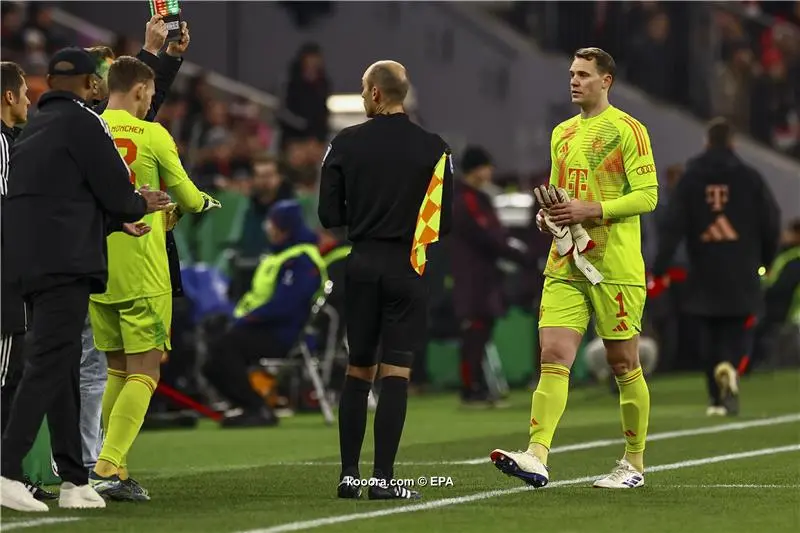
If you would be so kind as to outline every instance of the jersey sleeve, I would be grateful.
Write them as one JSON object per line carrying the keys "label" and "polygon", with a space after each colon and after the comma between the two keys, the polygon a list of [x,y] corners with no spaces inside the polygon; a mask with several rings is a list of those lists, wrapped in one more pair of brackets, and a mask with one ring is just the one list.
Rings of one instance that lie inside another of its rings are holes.
{"label": "jersey sleeve", "polygon": [[159,124],[153,124],[150,142],[158,164],[159,175],[164,184],[168,187],[183,211],[190,212],[200,212],[204,204],[204,200],[200,192],[188,176],[180,160],[175,142],[169,133]]}
{"label": "jersey sleeve", "polygon": [[647,130],[642,124],[628,116],[623,116],[620,125],[621,144],[624,166],[628,183],[631,191],[641,190],[658,186],[656,170],[651,144]]}
{"label": "jersey sleeve", "polygon": [[345,181],[343,169],[343,155],[338,138],[334,138],[329,146],[323,159],[320,182],[320,192],[318,206],[318,217],[323,227],[328,228],[341,227],[346,225],[346,204]]}
{"label": "jersey sleeve", "polygon": [[559,166],[557,156],[557,144],[560,137],[560,125],[553,129],[551,136],[550,147],[551,168],[550,172],[549,183],[557,187],[559,186]]}

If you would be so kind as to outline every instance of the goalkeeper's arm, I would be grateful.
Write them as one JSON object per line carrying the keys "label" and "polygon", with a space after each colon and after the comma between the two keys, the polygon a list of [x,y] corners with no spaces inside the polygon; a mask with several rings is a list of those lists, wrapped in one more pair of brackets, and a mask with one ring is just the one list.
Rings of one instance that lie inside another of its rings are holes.
{"label": "goalkeeper's arm", "polygon": [[616,199],[600,202],[600,206],[603,219],[615,219],[629,217],[651,212],[655,209],[658,202],[658,186],[635,190]]}

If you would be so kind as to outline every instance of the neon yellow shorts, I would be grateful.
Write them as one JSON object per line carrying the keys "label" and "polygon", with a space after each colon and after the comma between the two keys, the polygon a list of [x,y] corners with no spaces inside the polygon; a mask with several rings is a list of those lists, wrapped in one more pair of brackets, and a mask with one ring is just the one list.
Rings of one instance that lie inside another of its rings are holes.
{"label": "neon yellow shorts", "polygon": [[171,351],[170,336],[172,313],[172,294],[164,295],[111,304],[100,303],[90,300],[89,311],[96,349],[104,352],[123,351],[127,354],[138,354],[156,349]]}
{"label": "neon yellow shorts", "polygon": [[575,330],[582,335],[586,332],[592,314],[595,314],[595,331],[600,338],[614,340],[625,340],[633,337],[641,332],[641,323],[646,297],[646,290],[644,286],[622,285],[601,283],[593,287],[589,281],[568,281],[545,277],[540,310],[539,327],[563,327]]}

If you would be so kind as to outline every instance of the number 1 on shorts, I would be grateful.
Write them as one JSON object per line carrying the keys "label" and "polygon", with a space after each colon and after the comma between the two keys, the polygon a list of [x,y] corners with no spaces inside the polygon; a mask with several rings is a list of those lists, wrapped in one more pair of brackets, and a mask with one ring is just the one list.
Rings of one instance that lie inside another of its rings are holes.
{"label": "number 1 on shorts", "polygon": [[624,306],[623,296],[622,292],[618,292],[618,293],[615,298],[619,305],[619,311],[616,315],[617,318],[620,318],[625,317],[629,314],[625,311]]}

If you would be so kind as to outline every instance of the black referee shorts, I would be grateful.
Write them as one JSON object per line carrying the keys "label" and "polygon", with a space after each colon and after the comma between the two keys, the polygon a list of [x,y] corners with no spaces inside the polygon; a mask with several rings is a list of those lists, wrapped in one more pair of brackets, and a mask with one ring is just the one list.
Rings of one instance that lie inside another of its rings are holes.
{"label": "black referee shorts", "polygon": [[380,242],[356,243],[347,259],[345,279],[345,311],[350,365],[358,367],[369,367],[381,363],[411,368],[414,356],[426,348],[428,301],[428,289],[424,279],[413,270],[410,263],[410,246],[404,244]]}

